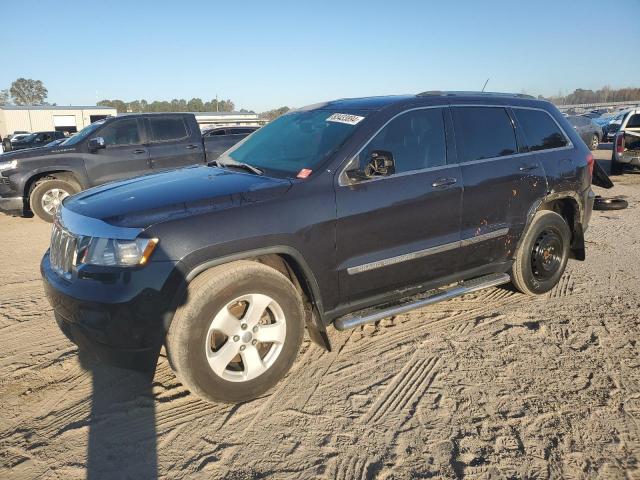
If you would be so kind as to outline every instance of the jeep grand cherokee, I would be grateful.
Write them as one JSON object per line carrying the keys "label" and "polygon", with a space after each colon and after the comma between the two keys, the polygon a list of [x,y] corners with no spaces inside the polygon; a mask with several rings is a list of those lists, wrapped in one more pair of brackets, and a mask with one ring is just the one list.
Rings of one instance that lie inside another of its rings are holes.
{"label": "jeep grand cherokee", "polygon": [[45,288],[61,329],[81,347],[114,364],[153,369],[163,343],[176,376],[194,393],[211,401],[243,401],[258,396],[277,383],[291,367],[306,330],[313,341],[330,350],[327,327],[350,328],[479,289],[512,282],[519,291],[533,295],[545,293],[558,283],[568,259],[585,259],[583,236],[591,215],[593,158],[588,148],[553,105],[524,95],[448,92],[427,92],[417,95],[337,100],[307,107],[282,116],[225,152],[216,165],[185,168],[99,186],[65,199],[55,218],[50,247],[40,264]]}

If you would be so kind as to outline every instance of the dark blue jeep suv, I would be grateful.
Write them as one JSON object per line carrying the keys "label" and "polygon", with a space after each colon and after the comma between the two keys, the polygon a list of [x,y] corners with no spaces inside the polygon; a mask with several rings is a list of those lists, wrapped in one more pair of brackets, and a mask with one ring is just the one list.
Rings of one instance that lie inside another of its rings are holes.
{"label": "dark blue jeep suv", "polygon": [[61,329],[82,348],[109,362],[136,368],[154,368],[162,344],[178,377],[193,393],[212,401],[241,401],[256,397],[272,387],[291,367],[306,330],[313,341],[330,350],[327,327],[349,328],[480,289],[510,282],[526,294],[543,294],[557,284],[569,259],[585,260],[584,234],[591,215],[594,194],[591,189],[594,160],[588,148],[552,104],[522,95],[454,92],[426,92],[419,95],[345,99],[310,106],[280,117],[227,151],[215,162],[107,184],[66,198],[56,215],[50,246],[41,263],[45,288]]}

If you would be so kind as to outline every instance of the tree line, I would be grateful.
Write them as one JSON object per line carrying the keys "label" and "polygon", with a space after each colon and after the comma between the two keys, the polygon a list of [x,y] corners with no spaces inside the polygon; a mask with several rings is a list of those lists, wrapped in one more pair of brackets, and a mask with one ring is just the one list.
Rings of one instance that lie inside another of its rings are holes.
{"label": "tree line", "polygon": [[630,88],[613,89],[609,86],[606,86],[596,91],[584,89],[577,89],[573,92],[566,95],[559,94],[556,96],[546,98],[557,105],[569,105],[591,103],[623,102],[628,101],[640,101],[640,88]]}
{"label": "tree line", "polygon": [[[153,101],[149,102],[144,99],[127,102],[117,99],[111,100],[107,99],[97,102],[98,106],[117,108],[118,113],[135,112],[133,113],[150,112],[230,112],[235,110],[235,103],[229,99],[225,100],[212,99],[211,101],[204,102],[199,98],[192,98],[191,100],[179,99],[174,99],[170,101]],[[242,108],[241,112],[246,113],[253,113]]]}

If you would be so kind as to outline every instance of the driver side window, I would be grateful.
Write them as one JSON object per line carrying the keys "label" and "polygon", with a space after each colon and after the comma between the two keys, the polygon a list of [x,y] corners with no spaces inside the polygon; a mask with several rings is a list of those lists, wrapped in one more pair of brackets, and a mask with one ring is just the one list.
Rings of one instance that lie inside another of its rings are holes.
{"label": "driver side window", "polygon": [[106,146],[133,145],[141,144],[137,119],[125,119],[123,120],[119,120],[105,127],[100,134],[104,140]]}
{"label": "driver side window", "polygon": [[389,123],[367,144],[358,156],[358,165],[361,170],[365,171],[377,152],[383,151],[391,153],[395,166],[395,174],[446,165],[446,144],[443,108],[428,108],[406,112],[395,118]]}

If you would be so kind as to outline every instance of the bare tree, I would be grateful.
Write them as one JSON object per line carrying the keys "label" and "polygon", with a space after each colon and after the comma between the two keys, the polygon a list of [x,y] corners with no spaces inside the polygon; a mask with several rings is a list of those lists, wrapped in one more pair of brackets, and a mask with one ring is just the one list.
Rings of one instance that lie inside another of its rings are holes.
{"label": "bare tree", "polygon": [[0,90],[0,106],[9,103],[10,97],[8,90],[9,89],[2,89],[4,90]]}
{"label": "bare tree", "polygon": [[48,95],[48,91],[40,80],[27,79],[23,78],[19,78],[11,84],[10,93],[15,103],[19,105],[35,105],[42,104]]}

